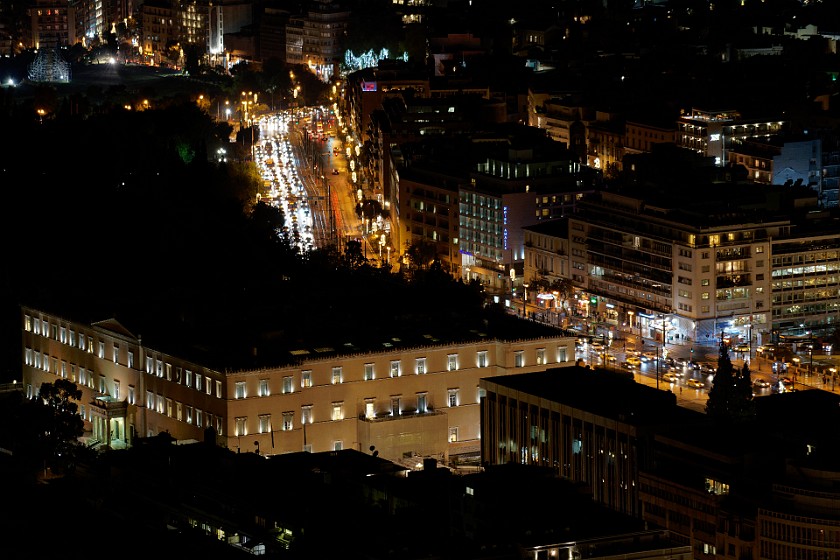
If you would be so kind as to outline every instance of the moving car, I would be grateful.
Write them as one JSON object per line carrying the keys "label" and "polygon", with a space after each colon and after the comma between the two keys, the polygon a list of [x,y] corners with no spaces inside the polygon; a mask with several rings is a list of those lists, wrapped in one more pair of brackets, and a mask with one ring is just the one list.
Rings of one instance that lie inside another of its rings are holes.
{"label": "moving car", "polygon": [[674,373],[669,372],[664,374],[661,377],[663,381],[666,381],[670,383],[675,383],[679,381],[679,377],[674,374]]}
{"label": "moving car", "polygon": [[332,171],[332,175],[339,175],[339,173],[338,169],[335,169],[335,167]]}
{"label": "moving car", "polygon": [[637,366],[641,365],[641,360],[639,357],[635,356],[627,356],[626,361],[626,362],[631,364],[635,366]]}
{"label": "moving car", "polygon": [[696,388],[705,388],[705,383],[699,379],[689,378],[686,383],[689,387]]}
{"label": "moving car", "polygon": [[763,379],[758,378],[756,379],[755,379],[753,383],[754,387],[759,388],[766,388],[770,386],[769,382]]}

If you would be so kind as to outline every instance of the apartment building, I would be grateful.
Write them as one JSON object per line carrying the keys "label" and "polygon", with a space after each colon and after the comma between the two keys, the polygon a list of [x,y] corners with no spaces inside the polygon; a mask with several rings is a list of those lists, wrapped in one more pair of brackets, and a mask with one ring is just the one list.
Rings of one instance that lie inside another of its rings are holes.
{"label": "apartment building", "polygon": [[76,36],[76,9],[65,1],[51,0],[35,0],[27,10],[28,20],[28,27],[25,32],[27,47],[35,49],[55,49],[62,47],[71,46],[82,38]]}
{"label": "apartment building", "polygon": [[[809,212],[804,209],[817,205],[813,192],[803,188],[798,203],[780,198],[782,190],[762,192],[763,187],[745,185],[708,187],[709,201],[749,197],[754,207],[732,205],[725,211],[694,196],[600,193],[582,200],[566,225],[526,228],[525,261],[527,269],[526,278],[571,279],[578,297],[570,298],[571,312],[618,325],[626,324],[647,337],[672,342],[710,341],[722,334],[760,344],[775,334],[829,334],[840,317],[838,244],[832,231],[833,215],[829,211]],[[539,305],[540,289],[529,290],[530,304]],[[763,212],[755,211],[762,203],[766,206]],[[568,273],[563,267],[568,258]]]}
{"label": "apartment building", "polygon": [[140,7],[140,17],[142,33],[142,44],[143,54],[147,61],[157,64],[175,62],[174,52],[169,49],[172,44],[180,47],[175,52],[180,53],[185,45],[192,44],[199,45],[203,52],[208,43],[208,11],[193,2],[178,2],[174,0],[156,0],[144,2]]}
{"label": "apartment building", "polygon": [[373,445],[383,458],[399,461],[430,455],[447,461],[451,456],[479,452],[479,379],[496,375],[543,370],[550,365],[570,365],[574,359],[574,338],[558,335],[531,339],[491,340],[477,332],[470,341],[446,342],[430,336],[425,344],[408,347],[393,339],[376,352],[341,352],[331,348],[297,349],[290,366],[230,371],[211,368],[147,346],[121,323],[112,319],[86,325],[25,306],[21,314],[23,338],[23,383],[26,397],[35,398],[41,384],[61,377],[75,382],[83,392],[79,410],[90,440],[117,447],[131,446],[135,438],[166,432],[178,440],[202,440],[211,427],[219,445],[241,451],[257,451],[266,455],[305,450],[320,451],[350,448],[367,451]]}

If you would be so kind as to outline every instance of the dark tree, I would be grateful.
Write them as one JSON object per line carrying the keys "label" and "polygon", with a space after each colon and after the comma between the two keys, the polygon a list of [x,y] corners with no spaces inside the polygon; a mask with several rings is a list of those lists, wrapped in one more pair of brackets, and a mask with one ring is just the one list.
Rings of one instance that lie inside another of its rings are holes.
{"label": "dark tree", "polygon": [[752,393],[752,381],[749,366],[745,363],[741,370],[735,371],[728,354],[727,346],[721,341],[717,370],[707,399],[706,411],[709,416],[725,422],[739,422],[749,420],[755,416],[755,411]]}
{"label": "dark tree", "polygon": [[708,397],[706,405],[706,411],[709,416],[719,419],[729,419],[734,389],[734,380],[733,369],[726,345],[722,340],[719,349],[718,367]]}

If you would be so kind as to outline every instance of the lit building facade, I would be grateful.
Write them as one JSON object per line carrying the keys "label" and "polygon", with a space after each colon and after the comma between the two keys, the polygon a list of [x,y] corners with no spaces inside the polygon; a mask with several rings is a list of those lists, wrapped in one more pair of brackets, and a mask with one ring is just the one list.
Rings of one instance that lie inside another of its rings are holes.
{"label": "lit building facade", "polygon": [[[820,335],[831,333],[840,317],[840,244],[831,230],[830,219],[803,221],[781,218],[750,221],[746,214],[726,216],[711,212],[705,216],[682,213],[653,201],[604,192],[579,202],[578,211],[569,217],[567,226],[525,228],[526,281],[543,278],[554,281],[570,278],[577,294],[568,300],[573,314],[617,325],[626,325],[645,336],[668,343],[714,340],[721,336],[758,345],[779,334]],[[538,290],[529,290],[530,304],[537,305]]]}
{"label": "lit building facade", "polygon": [[779,120],[775,121],[747,119],[743,119],[738,111],[732,110],[711,111],[694,108],[688,113],[680,116],[677,121],[677,129],[675,137],[675,141],[678,146],[691,149],[706,156],[714,157],[716,165],[724,165],[729,161],[728,152],[730,148],[735,142],[755,138],[764,138],[780,133],[785,123]]}
{"label": "lit building facade", "polygon": [[373,445],[381,457],[396,461],[430,455],[446,461],[452,456],[479,452],[479,379],[498,375],[531,372],[574,363],[574,338],[562,336],[523,340],[477,340],[455,344],[435,341],[420,347],[387,349],[380,352],[340,355],[328,350],[296,352],[297,364],[282,367],[232,372],[215,370],[148,347],[116,320],[80,324],[24,306],[21,314],[23,338],[23,383],[26,396],[34,399],[42,383],[62,378],[75,382],[84,394],[79,405],[89,440],[117,447],[131,446],[134,439],[167,432],[178,440],[203,440],[208,427],[214,430],[217,443],[232,449],[273,454],[304,450],[323,451],[350,448],[366,451]]}

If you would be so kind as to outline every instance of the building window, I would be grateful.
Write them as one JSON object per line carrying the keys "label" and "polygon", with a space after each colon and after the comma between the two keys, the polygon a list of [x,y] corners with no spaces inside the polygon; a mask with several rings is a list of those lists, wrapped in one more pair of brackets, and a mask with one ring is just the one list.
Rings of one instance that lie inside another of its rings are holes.
{"label": "building window", "polygon": [[287,411],[282,413],[282,431],[289,431],[293,430],[294,426],[294,413],[291,411]]}
{"label": "building window", "polygon": [[457,371],[458,367],[458,359],[457,354],[449,354],[447,357],[447,371]]}
{"label": "building window", "polygon": [[71,347],[76,347],[76,335],[75,331],[71,330],[69,332],[68,342]]}
{"label": "building window", "polygon": [[312,387],[312,370],[306,370],[301,372],[301,386],[304,388],[308,388]]}
{"label": "building window", "polygon": [[246,397],[246,382],[240,381],[235,383],[235,399],[241,399]]}
{"label": "building window", "polygon": [[27,333],[32,331],[32,320],[30,316],[25,314],[24,319],[24,329]]}
{"label": "building window", "polygon": [[178,421],[182,421],[183,417],[183,406],[181,402],[176,402],[176,418]]}
{"label": "building window", "polygon": [[247,427],[246,423],[247,417],[235,417],[235,431],[234,436],[243,436],[247,435]]}
{"label": "building window", "polygon": [[367,381],[375,379],[374,372],[374,363],[365,363],[364,366],[364,380]]}
{"label": "building window", "polygon": [[134,368],[134,355],[133,351],[129,350],[127,353],[127,366],[130,368]]}
{"label": "building window", "polygon": [[454,427],[449,427],[448,436],[448,441],[451,442],[457,442],[458,440],[458,427],[456,426],[452,426]]}
{"label": "building window", "polygon": [[115,343],[113,345],[113,352],[112,356],[113,362],[115,364],[119,363],[119,344]]}
{"label": "building window", "polygon": [[341,441],[335,441],[333,445],[334,452],[335,451],[341,451],[343,448],[343,442]]}
{"label": "building window", "polygon": [[208,396],[212,394],[212,388],[213,382],[210,378],[206,378],[205,387],[205,392]]}
{"label": "building window", "polygon": [[163,395],[159,394],[157,394],[156,399],[156,411],[161,414],[163,414],[165,409],[165,400]]}
{"label": "building window", "polygon": [[106,393],[106,380],[104,376],[100,375],[99,377],[98,384],[98,389],[99,393],[104,394]]}
{"label": "building window", "polygon": [[312,405],[303,405],[301,408],[301,421],[302,425],[308,424],[312,424]]}
{"label": "building window", "polygon": [[68,343],[67,342],[67,331],[66,327],[60,327],[60,342],[64,344]]}
{"label": "building window", "polygon": [[365,399],[365,419],[373,419],[375,416],[375,403],[373,399]]}
{"label": "building window", "polygon": [[161,360],[156,360],[156,373],[157,377],[162,377],[164,376],[164,372],[163,363]]}
{"label": "building window", "polygon": [[215,383],[215,389],[216,397],[218,398],[222,398],[222,384],[220,380],[216,380]]}
{"label": "building window", "polygon": [[114,379],[113,384],[113,398],[116,400],[120,400],[120,381]]}
{"label": "building window", "polygon": [[343,420],[344,418],[343,406],[343,402],[332,402],[332,410],[331,419],[334,421]]}
{"label": "building window", "polygon": [[483,368],[488,366],[488,351],[477,351],[477,367]]}
{"label": "building window", "polygon": [[394,378],[401,376],[401,363],[398,359],[390,362],[390,377]]}
{"label": "building window", "polygon": [[486,397],[486,389],[485,389],[481,387],[477,387],[477,401],[482,401],[480,400]]}
{"label": "building window", "polygon": [[87,382],[87,378],[86,375],[87,373],[85,368],[81,367],[79,369],[79,384],[83,386],[85,386]]}
{"label": "building window", "polygon": [[428,397],[427,393],[417,393],[417,413],[424,413],[428,412],[428,403],[427,401]]}
{"label": "building window", "polygon": [[544,365],[546,364],[545,353],[545,348],[540,348],[536,349],[536,363],[539,365]]}
{"label": "building window", "polygon": [[[260,414],[259,417],[259,433],[269,433],[271,430],[271,414]],[[284,421],[285,419],[285,413],[284,415]]]}
{"label": "building window", "polygon": [[176,366],[175,371],[175,376],[174,380],[175,382],[180,384],[182,381],[182,369],[180,366]]}
{"label": "building window", "polygon": [[342,383],[342,367],[332,367],[332,384],[338,384]]}
{"label": "building window", "polygon": [[566,362],[568,359],[567,352],[567,348],[565,347],[558,347],[557,350],[557,361],[560,363]]}
{"label": "building window", "polygon": [[284,376],[282,384],[282,393],[285,394],[293,392],[293,376]]}
{"label": "building window", "polygon": [[173,416],[173,403],[171,398],[166,398],[165,407],[166,405],[166,416],[170,418]]}
{"label": "building window", "polygon": [[426,372],[426,358],[417,358],[416,361],[416,374],[425,374]]}
{"label": "building window", "polygon": [[66,361],[62,360],[61,363],[61,378],[66,380],[67,376],[67,365]]}
{"label": "building window", "polygon": [[202,375],[197,373],[196,372],[195,379],[195,388],[198,392],[202,390]]}
{"label": "building window", "polygon": [[702,292],[701,295],[701,299],[704,300],[708,300],[710,296],[710,293],[708,292]]}
{"label": "building window", "polygon": [[192,375],[192,371],[190,370],[185,370],[185,384],[187,387],[191,387],[193,382]]}
{"label": "building window", "polygon": [[[87,351],[92,354],[94,351],[93,337],[88,335],[87,340]],[[104,353],[104,348],[103,351]]]}
{"label": "building window", "polygon": [[709,286],[710,284],[710,280],[708,279],[701,279],[701,286]]}
{"label": "building window", "polygon": [[401,398],[398,396],[394,397],[391,397],[391,414],[395,416],[400,415],[401,411]]}
{"label": "building window", "polygon": [[524,367],[525,360],[524,359],[524,351],[520,350],[514,353],[514,366],[518,368]]}
{"label": "building window", "polygon": [[448,407],[454,407],[458,406],[459,402],[458,396],[460,391],[457,389],[450,389],[447,391],[448,395]]}
{"label": "building window", "polygon": [[172,380],[172,365],[166,362],[165,367],[165,378],[170,381]]}
{"label": "building window", "polygon": [[128,404],[135,404],[135,387],[130,385],[129,384],[128,391]]}
{"label": "building window", "polygon": [[105,344],[103,341],[99,341],[98,345],[98,349],[97,356],[102,359],[104,359],[105,351]]}
{"label": "building window", "polygon": [[217,416],[216,419],[216,431],[219,436],[220,436],[224,435],[223,430],[224,426],[222,417]]}
{"label": "building window", "polygon": [[269,379],[259,379],[259,386],[258,395],[262,397],[268,396],[270,395],[269,386]]}
{"label": "building window", "polygon": [[203,423],[202,422],[202,412],[200,409],[196,409],[195,412],[195,423],[197,427],[202,427]]}

